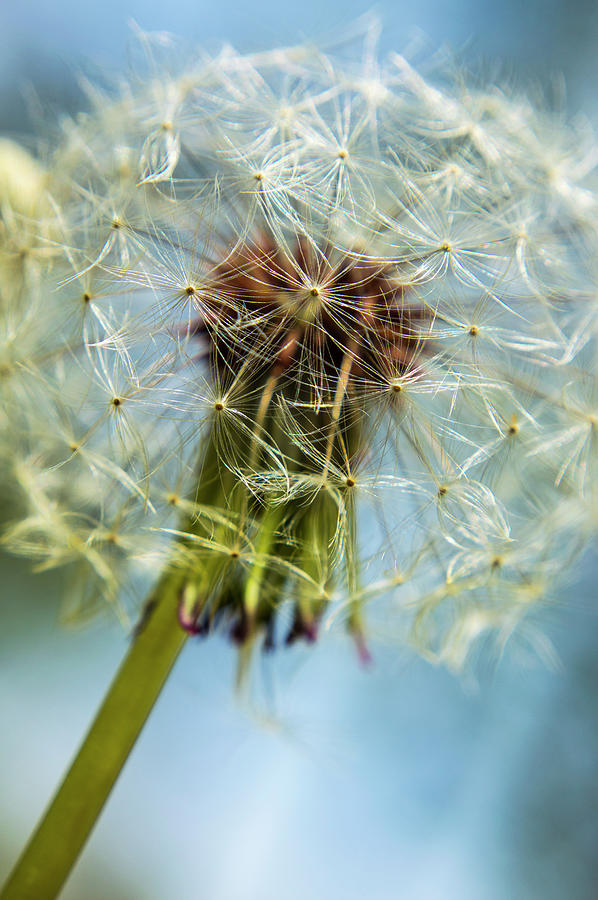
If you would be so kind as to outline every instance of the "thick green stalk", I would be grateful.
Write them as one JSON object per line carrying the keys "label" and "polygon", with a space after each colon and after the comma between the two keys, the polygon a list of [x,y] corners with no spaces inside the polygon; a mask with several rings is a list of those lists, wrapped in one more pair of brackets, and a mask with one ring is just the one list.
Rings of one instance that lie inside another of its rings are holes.
{"label": "thick green stalk", "polygon": [[0,896],[0,900],[53,900],[63,887],[152,708],[188,635],[179,625],[177,614],[178,596],[185,576],[173,569],[161,579],[146,608],[146,612],[133,643],[118,672],[87,736],[56,795],[12,873]]}

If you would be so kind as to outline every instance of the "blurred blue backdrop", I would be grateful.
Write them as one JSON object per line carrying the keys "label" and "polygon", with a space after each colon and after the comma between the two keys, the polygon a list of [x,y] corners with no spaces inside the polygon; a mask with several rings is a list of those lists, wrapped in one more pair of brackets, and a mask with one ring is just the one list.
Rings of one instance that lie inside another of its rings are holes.
{"label": "blurred blue backdrop", "polygon": [[[189,643],[69,883],[64,900],[298,900],[304,898],[391,900],[589,900],[598,894],[598,735],[595,582],[596,565],[589,559],[579,584],[545,622],[563,663],[555,672],[510,654],[474,684],[457,679],[395,648],[376,648],[373,668],[360,668],[349,644],[331,636],[314,650],[299,649],[257,668],[259,703],[233,697],[234,653],[222,640]],[[61,630],[57,622],[62,576],[33,576],[24,563],[0,557],[0,589],[3,595],[0,706],[3,735],[0,750],[0,879],[9,868],[70,759],[126,647],[127,639],[118,626],[106,620],[79,632]],[[6,0],[0,6],[0,131],[14,134],[27,130],[20,85],[29,80],[45,101],[59,108],[77,108],[74,69],[125,68],[130,17],[147,30],[165,29],[214,47],[228,40],[244,51],[333,32],[368,9],[357,0],[308,0],[284,7],[273,0],[159,3],[154,0],[105,0],[100,4]],[[571,113],[583,107],[592,117],[597,73],[598,8],[594,0],[516,2],[409,0],[377,6],[384,25],[382,49],[401,48],[420,29],[432,46],[448,43],[469,58],[498,62],[503,73],[542,83],[564,72]]]}

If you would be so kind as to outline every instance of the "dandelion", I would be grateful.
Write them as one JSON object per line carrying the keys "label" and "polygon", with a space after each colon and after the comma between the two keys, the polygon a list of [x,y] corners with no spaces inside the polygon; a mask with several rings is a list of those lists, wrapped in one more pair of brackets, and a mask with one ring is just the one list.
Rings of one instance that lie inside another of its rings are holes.
{"label": "dandelion", "polygon": [[126,624],[138,619],[131,650],[70,773],[4,896],[54,896],[73,863],[185,639],[224,628],[238,647],[242,675],[254,648],[315,641],[321,630],[341,621],[365,660],[373,637],[397,631],[429,658],[457,669],[490,632],[501,649],[513,633],[533,635],[533,613],[554,597],[595,528],[596,422],[596,145],[585,123],[566,124],[522,97],[443,76],[428,84],[401,55],[375,60],[375,29],[366,34],[359,67],[351,54],[329,57],[313,46],[242,56],[228,48],[185,69],[158,60],[169,40],[141,37],[149,63],[116,97],[89,87],[89,111],[64,122],[43,167],[1,144],[0,368],[2,464],[19,493],[19,513],[4,531],[7,548],[36,558],[41,568],[68,564],[74,576],[67,617],[87,616],[108,603]]}

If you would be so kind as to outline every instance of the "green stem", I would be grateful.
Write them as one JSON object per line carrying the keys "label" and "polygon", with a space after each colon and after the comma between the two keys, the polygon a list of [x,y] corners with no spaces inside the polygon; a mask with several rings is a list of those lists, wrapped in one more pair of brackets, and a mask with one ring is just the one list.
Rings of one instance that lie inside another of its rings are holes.
{"label": "green stem", "polygon": [[188,635],[179,625],[177,614],[178,596],[185,576],[172,570],[163,576],[146,606],[147,610],[130,649],[119,669],[91,728],[63,782],[0,895],[0,900],[53,900],[59,893],[73,867],[142,728]]}

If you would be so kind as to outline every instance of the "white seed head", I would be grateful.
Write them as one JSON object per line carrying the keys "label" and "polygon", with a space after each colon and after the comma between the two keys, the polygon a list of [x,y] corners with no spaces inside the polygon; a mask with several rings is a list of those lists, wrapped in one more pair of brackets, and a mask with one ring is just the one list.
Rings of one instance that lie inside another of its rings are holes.
{"label": "white seed head", "polygon": [[[251,617],[268,630],[275,610],[290,598],[296,611],[288,638],[312,637],[324,610],[345,618],[359,641],[378,611],[409,632],[424,653],[457,667],[480,636],[494,631],[502,643],[540,603],[552,599],[597,525],[598,445],[597,146],[586,125],[571,125],[496,87],[489,92],[443,76],[428,82],[397,53],[375,63],[369,34],[362,69],[309,47],[243,56],[228,48],[212,60],[203,53],[188,70],[137,78],[114,96],[91,90],[91,111],[69,122],[44,169],[15,144],[0,141],[0,394],[0,451],[3,469],[21,491],[21,514],[4,536],[8,547],[52,565],[76,562],[78,606],[86,613],[107,598],[124,618],[184,534],[183,562],[213,580],[205,614],[215,619],[222,585],[241,596],[237,636],[244,640]],[[205,443],[217,457],[218,472],[211,471]]]}

